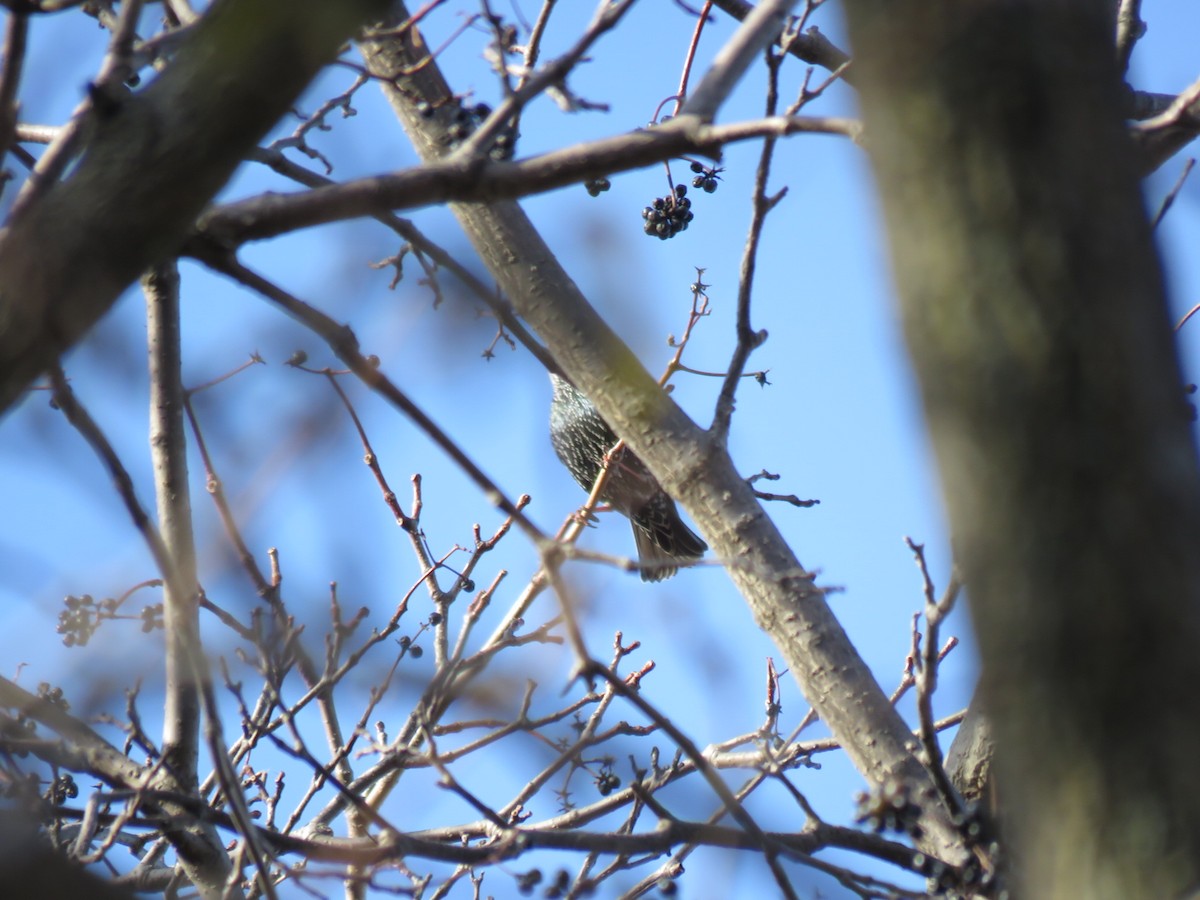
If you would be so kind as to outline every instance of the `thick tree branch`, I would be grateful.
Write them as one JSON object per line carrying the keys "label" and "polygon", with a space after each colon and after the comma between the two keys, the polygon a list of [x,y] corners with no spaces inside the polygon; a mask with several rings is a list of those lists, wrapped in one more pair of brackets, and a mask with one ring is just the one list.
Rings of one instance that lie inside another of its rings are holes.
{"label": "thick tree branch", "polygon": [[[74,170],[62,182],[44,185],[41,194],[0,232],[0,412],[15,403],[28,383],[76,341],[147,267],[173,252],[196,217],[244,157],[362,20],[383,7],[382,0],[331,3],[321,0],[226,0],[215,4],[163,73],[142,91],[103,104],[95,110],[91,140]],[[248,40],[247,35],[270,35],[270,40]]]}

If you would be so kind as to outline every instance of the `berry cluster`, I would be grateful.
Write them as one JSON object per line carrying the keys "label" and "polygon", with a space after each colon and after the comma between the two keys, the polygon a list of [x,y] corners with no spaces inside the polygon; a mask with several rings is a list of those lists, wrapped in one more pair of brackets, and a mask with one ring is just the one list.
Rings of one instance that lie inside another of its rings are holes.
{"label": "berry cluster", "polygon": [[402,650],[406,652],[410,656],[415,659],[422,657],[424,652],[421,646],[413,643],[412,638],[407,636],[402,636],[398,642]]}
{"label": "berry cluster", "polygon": [[986,870],[977,859],[971,859],[962,867],[952,867],[941,861],[918,852],[913,858],[914,866],[918,872],[926,877],[926,892],[931,897],[937,897],[943,900],[966,900],[971,897],[988,896],[998,900],[1009,900],[1009,891],[1003,886],[1001,879],[994,870]]}
{"label": "berry cluster", "polygon": [[65,609],[58,614],[57,633],[64,635],[64,644],[69,647],[86,645],[102,620],[114,618],[119,605],[117,601],[110,598],[97,603],[89,593],[79,597],[67,596],[64,601]]}
{"label": "berry cluster", "polygon": [[691,201],[686,197],[687,186],[680,184],[675,186],[673,193],[655,199],[652,204],[643,209],[644,231],[647,235],[655,236],[663,240],[673,237],[687,228],[694,216],[690,209]]}
{"label": "berry cluster", "polygon": [[62,688],[57,686],[52,685],[48,682],[39,682],[37,689],[37,694],[39,698],[51,704],[64,712],[70,712],[70,704],[66,699]]}
{"label": "berry cluster", "polygon": [[719,168],[709,168],[698,162],[692,161],[690,168],[695,175],[692,180],[692,186],[711,194],[717,189],[719,179],[719,172],[724,171]]}
{"label": "berry cluster", "polygon": [[857,798],[858,807],[856,820],[874,832],[891,831],[905,833],[914,838],[921,837],[921,827],[919,823],[921,808],[912,796],[909,785],[897,779],[890,779],[868,793],[860,793]]}
{"label": "berry cluster", "polygon": [[[991,829],[983,809],[975,805],[971,805],[954,816],[954,822],[969,845],[983,849],[988,862],[984,863],[978,858],[972,858],[963,866],[955,867],[922,853],[916,853],[912,859],[913,869],[926,877],[928,896],[952,900],[963,900],[981,893],[998,898],[1007,898],[1008,894],[999,883],[996,862],[1000,847],[994,842],[987,844],[987,837]],[[922,835],[918,820],[921,810],[910,789],[904,782],[892,778],[871,792],[859,794],[857,821],[874,831],[897,831],[916,839]]]}
{"label": "berry cluster", "polygon": [[607,796],[617,789],[621,786],[621,779],[610,768],[606,767],[595,777],[595,783],[599,793],[603,796]]}
{"label": "berry cluster", "polygon": [[162,603],[144,606],[140,614],[142,625],[141,629],[144,634],[164,627],[164,607]]}
{"label": "berry cluster", "polygon": [[611,188],[611,181],[606,177],[601,176],[597,178],[589,179],[584,182],[584,186],[590,196],[595,197]]}
{"label": "berry cluster", "polygon": [[[542,896],[548,900],[557,900],[572,893],[572,882],[570,873],[563,869],[559,869],[552,880],[548,882],[542,892]],[[516,876],[518,892],[524,896],[532,896],[538,885],[543,882],[544,876],[541,870],[535,869]],[[592,896],[595,891],[594,884],[580,880],[575,884],[573,894],[577,896]]]}
{"label": "berry cluster", "polygon": [[[64,601],[65,609],[58,614],[57,633],[63,635],[64,646],[85,646],[103,621],[132,617],[117,615],[123,600],[108,598],[98,602],[89,594],[78,596],[67,596]],[[145,606],[139,616],[142,623],[142,632],[146,633],[163,627],[163,603]]]}
{"label": "berry cluster", "polygon": [[78,788],[70,774],[63,773],[56,776],[43,795],[43,798],[56,805],[60,805],[78,796]]}
{"label": "berry cluster", "polygon": [[[423,118],[432,118],[439,109],[444,109],[448,122],[447,129],[448,147],[453,150],[464,142],[492,112],[492,107],[485,103],[479,103],[472,106],[464,106],[456,97],[437,107],[423,100],[417,102],[416,107],[418,114]],[[513,158],[518,133],[515,123],[510,121],[498,132],[488,150],[488,156],[495,161],[506,161]],[[453,105],[453,113],[449,108]]]}

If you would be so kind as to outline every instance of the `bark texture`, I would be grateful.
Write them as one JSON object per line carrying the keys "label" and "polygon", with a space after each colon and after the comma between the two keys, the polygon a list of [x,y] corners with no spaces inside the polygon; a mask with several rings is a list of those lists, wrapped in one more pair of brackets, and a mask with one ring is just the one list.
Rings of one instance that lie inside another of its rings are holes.
{"label": "bark texture", "polygon": [[1163,898],[1194,888],[1200,875],[1200,776],[1192,751],[1200,739],[1194,687],[1200,680],[1200,479],[1158,262],[1139,189],[1137,155],[1124,126],[1110,6],[1107,2],[910,2],[847,0],[870,149],[882,193],[909,347],[915,364],[983,657],[983,695],[996,734],[999,793],[1024,897]]}

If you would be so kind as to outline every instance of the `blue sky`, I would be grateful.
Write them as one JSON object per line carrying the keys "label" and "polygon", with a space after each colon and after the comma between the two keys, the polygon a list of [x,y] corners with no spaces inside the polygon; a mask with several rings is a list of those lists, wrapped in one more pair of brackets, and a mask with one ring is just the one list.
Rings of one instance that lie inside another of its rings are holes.
{"label": "blue sky", "polygon": [[[775,504],[768,509],[804,564],[819,571],[842,623],[887,691],[900,677],[922,584],[903,537],[926,543],[932,575],[944,585],[950,558],[936,479],[896,318],[884,239],[864,151],[840,137],[802,136],[780,143],[772,182],[789,193],[767,223],[755,289],[753,323],[771,333],[749,367],[769,369],[770,386],[743,385],[731,437],[732,453],[746,476],[765,469],[781,477],[767,489],[821,500],[810,510]],[[332,580],[348,608],[367,605],[381,622],[419,573],[366,468],[352,428],[323,381],[281,365],[294,349],[305,349],[315,366],[332,362],[319,342],[259,299],[190,263],[183,266],[185,378],[199,384],[230,370],[257,350],[268,361],[203,395],[197,404],[220,472],[255,554],[279,547],[290,602],[318,650]],[[395,238],[375,223],[355,222],[311,230],[244,250],[243,260],[353,328],[365,349],[511,495],[532,494],[529,514],[543,529],[553,530],[584,498],[550,450],[546,427],[549,385],[536,360],[502,346],[490,362],[481,358],[494,327],[444,274],[448,302],[435,310],[411,260],[396,291],[388,290],[389,273],[367,266],[396,252]],[[107,626],[87,649],[63,649],[53,629],[65,594],[113,595],[153,574],[145,552],[98,463],[39,392],[0,421],[0,493],[11,513],[0,521],[0,661],[7,676],[25,662],[22,684],[52,681],[67,688],[77,709],[115,689],[140,676],[151,715],[158,653],[133,623]],[[757,145],[730,147],[720,191],[696,198],[690,231],[666,243],[642,235],[640,209],[667,188],[662,166],[616,177],[611,191],[593,200],[579,186],[528,199],[524,206],[585,294],[655,373],[669,360],[666,338],[684,329],[696,267],[704,267],[713,312],[698,329],[683,361],[700,370],[723,370],[733,348],[734,307]],[[643,645],[630,661],[657,663],[643,690],[702,746],[756,729],[762,723],[766,657],[778,656],[719,567],[699,568],[657,586],[592,564],[576,563],[567,572],[582,601],[588,645],[603,658],[616,630]],[[641,3],[570,81],[578,95],[610,105],[609,113],[564,114],[543,98],[526,114],[518,154],[524,156],[641,126],[676,85],[692,22],[672,3]],[[68,374],[133,471],[144,505],[153,506],[146,433],[144,326],[140,296],[132,290],[67,361]],[[411,473],[424,477],[424,529],[435,555],[469,542],[475,521],[488,533],[501,519],[478,490],[409,423],[361,388],[346,383],[389,479],[407,506]],[[75,14],[36,23],[22,119],[60,123],[98,63],[104,35]],[[369,87],[355,97],[355,118],[330,117],[331,131],[311,136],[343,179],[411,166],[416,158],[379,95]],[[1200,10],[1194,4],[1145,4],[1150,31],[1135,53],[1131,81],[1139,89],[1177,93],[1200,73],[1190,37],[1200,32]],[[203,580],[213,600],[244,616],[254,599],[218,527],[195,453],[191,461]],[[1190,181],[1158,233],[1178,315],[1200,300],[1197,254],[1199,184]],[[842,757],[830,754],[819,771],[799,769],[792,780],[827,818],[845,822],[862,782]],[[545,646],[493,685],[501,709],[513,706],[525,676],[539,680],[547,709],[557,702],[572,661],[567,651]],[[480,56],[485,37],[469,30],[440,59],[454,89],[494,103],[498,88]],[[767,875],[760,862],[747,855],[706,852],[689,861],[689,875],[725,897]],[[942,716],[966,705],[976,673],[968,621],[961,611],[944,631],[963,640],[946,664],[936,707]],[[485,583],[500,566],[510,573],[494,604],[502,610],[533,571],[536,555],[516,533],[485,559],[475,579]],[[410,213],[425,233],[482,274],[447,209]],[[675,398],[700,423],[710,420],[719,381],[683,375],[675,381]],[[583,538],[584,546],[623,555],[633,553],[628,523],[608,514]],[[572,43],[589,4],[561,4],[546,39],[545,60]],[[725,123],[761,114],[763,73],[755,70],[718,116]],[[246,165],[226,189],[226,199],[291,188],[261,167]],[[298,104],[305,112],[349,85],[353,74],[334,68]],[[1153,210],[1177,178],[1186,153],[1146,182],[1147,205]],[[837,85],[806,112],[853,115],[854,92]],[[458,773],[475,787],[505,785],[506,760]],[[808,709],[793,681],[784,678],[782,729],[788,730]],[[720,15],[699,46],[698,73],[733,27]],[[798,827],[795,809],[751,802],[767,827]],[[688,814],[703,815],[717,803],[695,786],[674,798]],[[1189,380],[1197,376],[1195,322],[1182,332],[1180,346]],[[453,3],[428,23],[434,46],[459,20]],[[429,790],[431,819],[474,818]],[[812,21],[844,46],[838,11],[831,5]],[[783,98],[794,96],[805,67],[792,60],[783,70]],[[419,684],[433,662],[406,661],[406,683]],[[428,600],[417,592],[412,620],[428,614]],[[837,883],[817,878],[823,896],[840,896]],[[398,689],[393,715],[402,713],[407,689]],[[676,164],[675,180],[690,179],[686,164]],[[548,595],[534,619],[553,613]],[[502,878],[488,887],[504,897]]]}

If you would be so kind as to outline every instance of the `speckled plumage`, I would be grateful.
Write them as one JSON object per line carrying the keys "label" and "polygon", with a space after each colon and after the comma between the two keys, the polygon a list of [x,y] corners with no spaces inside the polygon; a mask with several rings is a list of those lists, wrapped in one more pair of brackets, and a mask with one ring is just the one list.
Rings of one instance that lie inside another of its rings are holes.
{"label": "speckled plumage", "polygon": [[[640,562],[642,580],[659,581],[674,575],[680,563],[688,563],[702,556],[708,546],[681,519],[675,503],[662,489],[638,457],[629,448],[624,448],[613,461],[601,499],[631,520]],[[605,455],[616,445],[618,438],[589,400],[563,378],[550,374],[554,389],[550,418],[551,442],[559,458],[584,490],[590,492],[601,470]]]}

